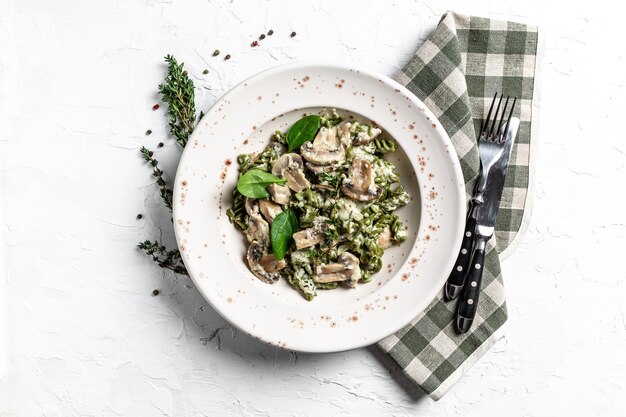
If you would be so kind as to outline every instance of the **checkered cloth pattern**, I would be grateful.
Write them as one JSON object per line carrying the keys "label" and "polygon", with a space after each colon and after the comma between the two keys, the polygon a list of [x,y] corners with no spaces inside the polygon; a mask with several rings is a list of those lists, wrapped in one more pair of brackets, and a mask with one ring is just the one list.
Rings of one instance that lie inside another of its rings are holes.
{"label": "checkered cloth pattern", "polygon": [[445,302],[441,293],[425,311],[402,330],[380,342],[379,346],[404,370],[405,374],[433,398],[439,399],[480,356],[490,348],[501,335],[500,329],[507,317],[503,284],[498,253],[507,248],[520,229],[528,190],[532,108],[538,35],[537,28],[523,24],[451,13],[446,13],[430,36],[418,49],[410,61],[395,78],[420,98],[438,118],[448,133],[457,152],[466,184],[467,198],[473,192],[480,166],[477,143],[478,132],[495,92],[518,97],[514,115],[520,118],[520,128],[513,148],[497,220],[495,236],[488,244],[484,267],[481,296],[475,321],[469,332],[459,335],[454,328],[456,302]]}

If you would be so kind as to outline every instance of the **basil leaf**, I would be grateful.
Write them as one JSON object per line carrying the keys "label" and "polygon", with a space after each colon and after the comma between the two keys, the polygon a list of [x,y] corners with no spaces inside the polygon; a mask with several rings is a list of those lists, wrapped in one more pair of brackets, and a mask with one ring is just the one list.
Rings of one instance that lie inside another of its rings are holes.
{"label": "basil leaf", "polygon": [[297,121],[289,130],[286,137],[288,148],[290,152],[299,149],[303,143],[313,140],[320,127],[321,117],[317,115],[308,115]]}
{"label": "basil leaf", "polygon": [[276,216],[272,222],[270,230],[270,234],[272,249],[275,256],[278,260],[283,259],[293,239],[293,234],[297,232],[299,228],[298,220],[292,209],[287,209],[277,216]]}
{"label": "basil leaf", "polygon": [[276,183],[283,185],[288,181],[261,170],[253,169],[248,171],[239,178],[237,185],[237,190],[244,196],[252,198],[269,198],[269,194],[266,188],[269,184]]}

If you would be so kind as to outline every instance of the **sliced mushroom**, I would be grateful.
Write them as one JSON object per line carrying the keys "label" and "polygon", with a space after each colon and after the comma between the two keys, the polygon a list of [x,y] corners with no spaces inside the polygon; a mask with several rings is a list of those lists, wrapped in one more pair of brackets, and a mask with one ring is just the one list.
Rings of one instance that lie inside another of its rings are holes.
{"label": "sliced mushroom", "polygon": [[346,148],[350,146],[352,141],[351,138],[351,132],[352,122],[344,121],[337,126],[337,134],[342,145]]}
{"label": "sliced mushroom", "polygon": [[286,267],[287,265],[285,259],[279,260],[272,254],[268,254],[262,256],[259,261],[259,265],[261,265],[265,271],[270,273],[278,271]]}
{"label": "sliced mushroom", "polygon": [[390,248],[391,244],[391,230],[389,226],[385,226],[385,227],[380,234],[377,242],[379,246],[380,246],[384,249]]}
{"label": "sliced mushroom", "polygon": [[306,163],[306,167],[312,172],[317,175],[321,174],[322,173],[328,173],[333,172],[342,165],[340,164],[335,164],[323,166],[313,164],[309,163]]}
{"label": "sliced mushroom", "polygon": [[275,217],[283,211],[281,206],[269,200],[264,199],[259,201],[259,209],[265,218],[269,222],[270,226]]}
{"label": "sliced mushroom", "polygon": [[295,192],[299,192],[304,190],[310,188],[311,184],[310,183],[305,176],[302,170],[291,170],[285,172],[283,176],[287,181],[288,186]]}
{"label": "sliced mushroom", "polygon": [[306,178],[303,172],[303,161],[300,155],[293,153],[287,153],[289,154],[282,155],[274,164],[272,168],[272,174],[286,179],[288,187],[297,193],[310,187],[310,183]]}
{"label": "sliced mushroom", "polygon": [[293,234],[293,238],[295,242],[296,246],[298,250],[309,247],[321,242],[324,238],[324,232],[319,228],[315,226],[308,228]]}
{"label": "sliced mushroom", "polygon": [[288,186],[284,186],[274,183],[267,186],[267,189],[273,201],[279,204],[284,205],[288,204],[291,198],[291,194]]}
{"label": "sliced mushroom", "polygon": [[346,151],[337,135],[337,127],[328,128],[322,127],[313,142],[306,142],[301,146],[300,151],[303,157],[308,161],[316,165],[329,165],[345,161]]}
{"label": "sliced mushroom", "polygon": [[334,263],[330,264],[326,264],[318,265],[316,269],[316,275],[314,281],[321,283],[327,283],[331,282],[344,281],[348,279],[348,277],[345,273],[346,271],[344,265],[340,263]]}
{"label": "sliced mushroom", "polygon": [[344,194],[353,199],[359,201],[370,201],[379,197],[383,190],[375,185],[371,162],[361,159],[355,158],[348,172],[348,177],[342,183],[341,188]]}
{"label": "sliced mushroom", "polygon": [[356,124],[356,134],[352,142],[355,145],[361,145],[366,144],[370,142],[382,133],[382,131],[380,128],[372,126],[360,125]]}
{"label": "sliced mushroom", "polygon": [[247,253],[247,259],[250,270],[262,281],[271,284],[277,281],[281,275],[278,271],[286,266],[285,260],[277,260],[273,255],[265,253],[265,247],[258,242],[254,241],[249,245]]}
{"label": "sliced mushroom", "polygon": [[316,273],[314,280],[319,283],[340,282],[346,282],[348,286],[355,287],[361,275],[361,272],[358,258],[349,252],[345,252],[339,256],[337,263],[322,265],[318,265],[316,269]]}
{"label": "sliced mushroom", "polygon": [[278,176],[282,176],[284,171],[288,170],[297,169],[302,169],[304,165],[303,160],[301,156],[295,153],[288,153],[283,155],[278,159],[274,163],[272,167],[272,174]]}
{"label": "sliced mushroom", "polygon": [[259,214],[258,200],[251,198],[246,198],[244,207],[248,215],[252,217],[254,216],[258,216]]}
{"label": "sliced mushroom", "polygon": [[258,200],[247,198],[246,197],[245,208],[249,216],[249,222],[248,227],[244,232],[249,242],[258,242],[264,246],[266,246],[269,240],[269,225],[261,216],[259,212],[259,205]]}

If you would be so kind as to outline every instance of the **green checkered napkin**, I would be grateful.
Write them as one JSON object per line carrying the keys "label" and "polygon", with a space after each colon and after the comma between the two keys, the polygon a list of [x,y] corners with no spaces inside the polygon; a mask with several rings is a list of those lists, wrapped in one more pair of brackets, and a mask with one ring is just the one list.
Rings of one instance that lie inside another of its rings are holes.
{"label": "green checkered napkin", "polygon": [[507,317],[503,284],[498,253],[508,247],[520,229],[528,191],[532,109],[538,34],[535,27],[512,22],[448,13],[443,16],[438,26],[395,79],[419,97],[439,119],[451,138],[459,158],[465,180],[468,197],[472,193],[479,171],[477,133],[495,92],[518,97],[515,113],[521,121],[517,137],[512,152],[496,226],[495,238],[488,243],[479,306],[474,324],[468,333],[460,335],[455,332],[455,302],[443,302],[441,293],[427,309],[405,328],[380,342],[380,346],[403,369],[407,376],[433,398],[439,399],[480,356],[490,348],[501,335],[500,329]]}

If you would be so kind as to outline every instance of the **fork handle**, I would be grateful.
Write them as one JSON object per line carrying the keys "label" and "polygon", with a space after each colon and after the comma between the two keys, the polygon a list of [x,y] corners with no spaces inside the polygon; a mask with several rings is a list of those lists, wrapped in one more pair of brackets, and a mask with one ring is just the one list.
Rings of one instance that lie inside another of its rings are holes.
{"label": "fork handle", "polygon": [[473,215],[473,209],[467,219],[463,238],[461,248],[456,261],[447,281],[445,287],[445,297],[447,301],[455,300],[460,295],[467,273],[468,266],[470,261],[476,226],[476,219]]}
{"label": "fork handle", "polygon": [[465,283],[458,302],[457,323],[457,330],[461,333],[466,333],[472,325],[477,311],[482,278],[484,267],[484,262],[486,242],[487,238],[480,237],[474,252]]}

